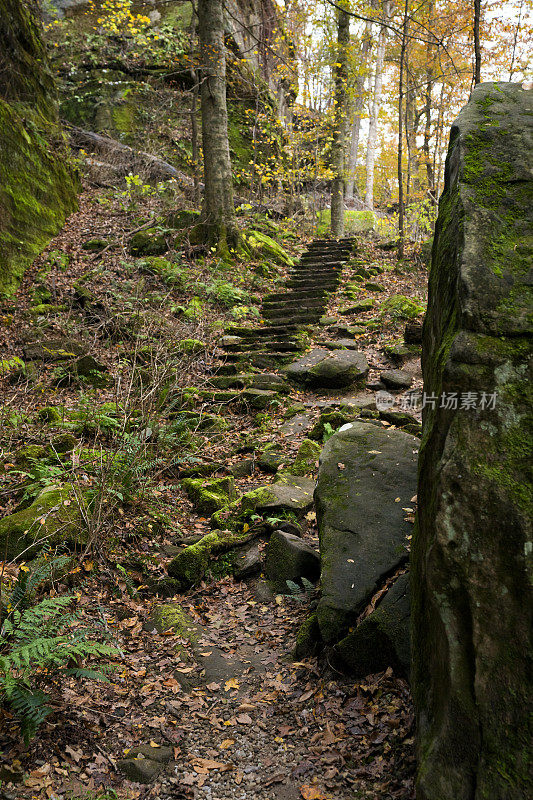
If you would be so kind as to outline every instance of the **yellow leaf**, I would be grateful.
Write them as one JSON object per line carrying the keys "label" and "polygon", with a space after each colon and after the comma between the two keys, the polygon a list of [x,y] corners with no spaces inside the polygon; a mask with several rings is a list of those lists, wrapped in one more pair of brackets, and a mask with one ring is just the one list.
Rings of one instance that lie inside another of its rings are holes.
{"label": "yellow leaf", "polygon": [[234,744],[234,740],[232,739],[225,739],[221,742],[220,747],[220,749],[224,749],[224,750],[229,748]]}
{"label": "yellow leaf", "polygon": [[229,678],[225,683],[225,691],[229,691],[232,689],[237,689],[239,688],[239,684],[235,678]]}

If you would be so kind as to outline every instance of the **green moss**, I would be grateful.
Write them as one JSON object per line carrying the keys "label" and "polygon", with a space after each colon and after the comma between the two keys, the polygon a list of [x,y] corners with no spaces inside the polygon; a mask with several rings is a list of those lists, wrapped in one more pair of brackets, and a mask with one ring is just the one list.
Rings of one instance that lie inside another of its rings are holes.
{"label": "green moss", "polygon": [[320,629],[318,623],[318,617],[316,613],[313,613],[302,623],[297,633],[295,646],[293,652],[293,657],[296,659],[306,658],[314,655],[319,647],[321,642]]}
{"label": "green moss", "polygon": [[77,495],[71,485],[67,484],[61,486],[50,486],[45,488],[28,507],[0,520],[0,551],[9,561],[24,553],[25,560],[29,560],[46,542],[52,546],[84,544],[88,538],[83,514],[80,508]]}
{"label": "green moss", "polygon": [[425,312],[425,306],[420,302],[414,299],[398,294],[390,297],[381,305],[381,314],[389,316],[393,319],[397,319],[414,320]]}
{"label": "green moss", "polygon": [[152,616],[152,620],[156,629],[160,634],[170,630],[176,635],[186,640],[192,644],[198,643],[198,631],[196,626],[191,618],[178,603],[168,603],[156,607],[153,612]]}
{"label": "green moss", "polygon": [[212,565],[212,558],[220,553],[230,549],[241,542],[241,536],[232,532],[215,530],[200,539],[198,543],[188,546],[169,563],[167,570],[169,575],[177,580],[183,590],[187,589],[196,584],[209,572]]}
{"label": "green moss", "polygon": [[168,251],[168,246],[166,241],[166,237],[155,228],[151,228],[137,232],[131,237],[128,248],[130,253],[135,256],[158,256]]}
{"label": "green moss", "polygon": [[[64,147],[57,128],[29,111],[20,114],[0,98],[0,237],[3,267],[0,271],[0,295],[9,295],[15,290],[26,267],[58,231],[67,215],[76,208],[76,185],[65,154],[59,156]],[[50,141],[56,139],[55,149],[50,147]]]}
{"label": "green moss", "polygon": [[289,470],[294,475],[302,476],[316,472],[318,459],[320,455],[321,449],[320,445],[308,438],[304,438],[298,452],[297,456]]}
{"label": "green moss", "polygon": [[182,481],[182,486],[186,493],[198,512],[205,515],[210,515],[227,505],[227,503],[235,498],[235,488],[233,476],[209,481],[205,481],[200,478],[188,478]]}
{"label": "green moss", "polygon": [[270,237],[259,231],[255,230],[251,230],[243,234],[242,241],[242,247],[246,253],[255,258],[261,257],[283,266],[292,266],[293,261],[284,248]]}
{"label": "green moss", "polygon": [[189,355],[196,355],[200,353],[205,351],[206,347],[206,343],[196,339],[189,338],[181,340],[178,344],[178,349],[179,351]]}

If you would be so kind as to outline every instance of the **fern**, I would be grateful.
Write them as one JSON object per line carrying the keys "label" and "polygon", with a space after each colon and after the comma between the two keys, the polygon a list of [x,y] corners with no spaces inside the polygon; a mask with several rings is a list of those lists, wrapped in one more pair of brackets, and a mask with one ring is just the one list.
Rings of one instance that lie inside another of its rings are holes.
{"label": "fern", "polygon": [[107,680],[106,675],[113,668],[109,665],[97,665],[96,669],[79,666],[86,659],[99,661],[103,657],[117,656],[118,650],[105,642],[93,640],[97,630],[83,625],[80,612],[69,610],[75,596],[47,597],[35,603],[35,590],[53,574],[53,570],[64,566],[70,560],[63,556],[48,561],[41,559],[31,571],[21,568],[15,583],[0,609],[0,701],[7,705],[20,722],[24,739],[27,744],[51,710],[48,704],[49,696],[40,685],[52,684],[64,675],[77,678]]}

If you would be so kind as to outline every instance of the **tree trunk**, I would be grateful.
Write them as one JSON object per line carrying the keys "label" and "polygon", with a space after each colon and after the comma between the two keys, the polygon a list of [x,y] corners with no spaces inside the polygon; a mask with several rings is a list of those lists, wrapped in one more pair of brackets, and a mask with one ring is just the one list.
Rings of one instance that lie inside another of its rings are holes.
{"label": "tree trunk", "polygon": [[339,7],[337,13],[337,48],[334,72],[335,78],[334,139],[332,147],[332,167],[334,175],[331,193],[331,232],[337,239],[344,234],[344,159],[346,132],[347,80],[347,62],[349,39],[349,14],[343,9]]}
{"label": "tree trunk", "polygon": [[362,110],[364,101],[364,95],[366,80],[366,72],[370,50],[372,45],[371,28],[371,22],[366,22],[361,48],[359,69],[362,71],[357,77],[354,90],[353,117],[346,175],[345,202],[352,203],[354,199],[355,182]]}
{"label": "tree trunk", "polygon": [[480,35],[481,0],[474,0],[474,46],[475,56],[474,79],[475,86],[481,82],[481,58]]}
{"label": "tree trunk", "polygon": [[201,198],[199,174],[199,157],[197,116],[199,93],[199,78],[198,73],[194,65],[194,56],[196,36],[197,20],[197,10],[193,1],[192,7],[190,34],[190,53],[191,63],[190,72],[193,83],[191,98],[191,136],[192,158],[194,189],[194,201],[196,206],[199,207]]}
{"label": "tree trunk", "polygon": [[[378,120],[378,116],[381,103],[383,69],[387,31],[383,25],[380,29],[376,57],[374,84],[374,94],[370,119],[367,145],[366,164],[366,178],[365,205],[370,209],[374,209],[374,169],[376,150]],[[390,15],[390,0],[383,0],[382,7],[383,20],[387,21]]]}
{"label": "tree trunk", "polygon": [[223,20],[223,0],[199,0],[198,7],[201,66],[201,93],[202,135],[204,166],[204,199],[201,218],[205,241],[210,245],[217,245],[221,251],[238,244],[238,232],[234,216],[232,173],[229,147],[226,96],[226,65]]}
{"label": "tree trunk", "polygon": [[399,94],[398,117],[398,157],[397,168],[398,174],[399,206],[399,212],[398,231],[399,235],[398,250],[398,259],[402,260],[404,256],[404,205],[402,161],[403,157],[403,120],[404,76],[405,57],[407,45],[408,29],[409,23],[408,4],[408,0],[405,0],[402,31],[399,72]]}

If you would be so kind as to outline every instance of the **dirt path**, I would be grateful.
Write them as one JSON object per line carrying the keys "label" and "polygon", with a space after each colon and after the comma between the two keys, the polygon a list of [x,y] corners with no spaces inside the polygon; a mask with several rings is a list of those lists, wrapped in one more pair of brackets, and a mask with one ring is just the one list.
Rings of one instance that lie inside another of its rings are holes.
{"label": "dirt path", "polygon": [[[87,558],[57,591],[75,590],[83,616],[104,626],[121,649],[120,667],[109,685],[69,680],[56,687],[55,710],[27,750],[20,741],[15,720],[5,715],[1,738],[0,799],[98,800],[148,798],[167,800],[183,798],[293,800],[344,800],[355,797],[412,799],[413,762],[412,717],[408,685],[389,670],[358,681],[336,672],[324,656],[293,661],[297,631],[317,600],[313,593],[274,593],[258,575],[247,582],[207,575],[187,593],[168,589],[167,565],[189,537],[209,533],[209,520],[197,512],[183,492],[179,478],[188,470],[212,463],[216,475],[233,475],[238,495],[270,482],[273,477],[260,463],[266,444],[278,444],[287,463],[292,462],[304,437],[325,414],[355,402],[376,417],[374,387],[383,368],[401,365],[413,376],[412,391],[420,385],[418,360],[404,352],[399,363],[386,354],[386,347],[397,347],[405,321],[376,316],[378,301],[397,293],[422,295],[423,274],[392,269],[393,256],[364,242],[361,251],[330,283],[321,267],[317,287],[309,287],[309,270],[316,266],[316,251],[299,263],[286,291],[268,284],[264,307],[271,332],[263,346],[245,333],[234,342],[212,337],[205,350],[183,362],[183,385],[193,387],[190,414],[225,419],[225,433],[195,432],[195,457],[175,460],[148,489],[141,503],[123,507],[113,520],[116,542],[98,565]],[[315,393],[292,386],[287,394],[279,393],[274,371],[303,345],[296,337],[301,324],[316,323],[305,344],[334,349],[335,339],[351,337],[368,360],[370,370],[365,391],[324,390]],[[57,306],[58,319],[40,329],[27,320],[33,286],[29,274],[16,306],[4,309],[10,321],[1,332],[4,351],[15,356],[39,334],[93,337],[93,352],[115,373],[128,345],[102,336],[102,324],[75,306]],[[88,258],[80,244],[87,232],[116,235],[116,226],[129,221],[109,216],[90,200],[48,250],[69,252],[72,266],[66,274],[60,267],[52,274],[55,299],[70,297],[76,280],[87,273]],[[76,411],[86,389],[48,388],[56,366],[45,363],[37,369],[37,388],[6,384],[9,408],[24,408],[29,416],[7,447],[41,440],[44,429],[35,427],[33,413],[54,403]],[[118,253],[107,252],[88,287],[107,304],[113,292],[121,310],[131,304],[131,265],[125,268]],[[172,337],[209,337],[208,316],[177,323]],[[368,280],[362,296],[375,299],[360,310],[346,313],[355,281]],[[305,542],[318,548],[316,521],[312,512],[300,520]],[[242,361],[255,364],[254,387],[241,382]],[[103,387],[92,400],[93,405],[112,400],[114,394]],[[146,524],[146,508],[153,508],[148,536],[136,533]],[[264,409],[260,405],[270,392],[276,401]],[[162,517],[173,520],[170,528],[154,523]],[[214,563],[227,570],[223,555]],[[260,554],[267,539],[257,539]],[[307,477],[317,477],[315,464]]]}

